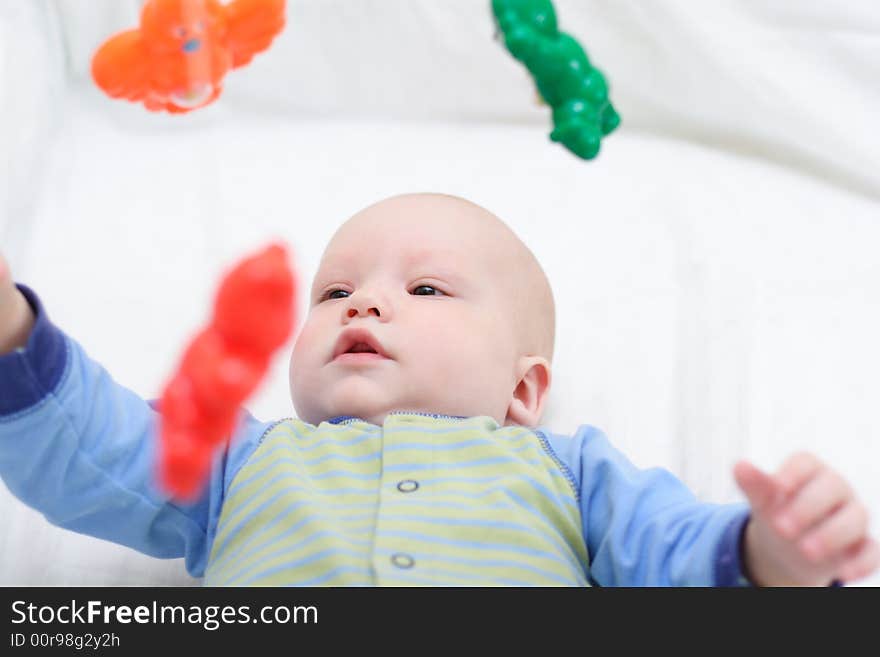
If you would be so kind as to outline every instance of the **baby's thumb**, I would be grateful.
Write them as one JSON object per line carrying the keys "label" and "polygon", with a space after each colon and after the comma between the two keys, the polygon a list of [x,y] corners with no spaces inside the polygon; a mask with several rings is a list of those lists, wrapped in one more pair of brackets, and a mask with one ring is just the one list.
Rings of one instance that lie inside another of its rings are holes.
{"label": "baby's thumb", "polygon": [[746,496],[754,512],[762,513],[772,507],[777,500],[781,490],[772,477],[763,472],[747,461],[739,461],[734,468],[734,477],[738,486]]}

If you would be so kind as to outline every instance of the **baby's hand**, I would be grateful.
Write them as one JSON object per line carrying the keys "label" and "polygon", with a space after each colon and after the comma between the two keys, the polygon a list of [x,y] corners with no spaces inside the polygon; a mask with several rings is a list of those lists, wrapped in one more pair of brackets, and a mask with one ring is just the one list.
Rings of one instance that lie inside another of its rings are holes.
{"label": "baby's hand", "polygon": [[6,261],[0,253],[0,355],[6,354],[26,344],[34,319],[31,309],[25,298],[16,288],[13,283],[10,270]]}
{"label": "baby's hand", "polygon": [[835,580],[848,581],[868,576],[880,563],[880,548],[868,533],[868,513],[845,480],[837,473],[810,453],[799,453],[789,459],[775,475],[766,474],[746,461],[739,462],[734,469],[735,479],[751,504],[752,515],[745,533],[744,567],[753,583],[764,586],[826,586]]}

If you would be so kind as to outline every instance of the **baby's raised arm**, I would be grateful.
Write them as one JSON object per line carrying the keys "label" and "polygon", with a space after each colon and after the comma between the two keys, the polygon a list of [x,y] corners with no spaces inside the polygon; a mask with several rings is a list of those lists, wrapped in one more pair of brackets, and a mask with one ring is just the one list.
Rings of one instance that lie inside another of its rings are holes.
{"label": "baby's raised arm", "polygon": [[214,482],[200,501],[190,505],[174,505],[155,483],[155,438],[158,414],[149,402],[117,382],[73,340],[51,322],[36,292],[23,285],[14,285],[8,263],[0,257],[0,479],[17,498],[37,510],[55,525],[126,545],[157,557],[186,557],[190,572],[197,575],[206,560],[207,528],[213,502],[220,485]]}
{"label": "baby's raised arm", "polygon": [[13,283],[9,266],[1,253],[0,256],[0,356],[25,346],[34,322],[34,315],[27,301]]}

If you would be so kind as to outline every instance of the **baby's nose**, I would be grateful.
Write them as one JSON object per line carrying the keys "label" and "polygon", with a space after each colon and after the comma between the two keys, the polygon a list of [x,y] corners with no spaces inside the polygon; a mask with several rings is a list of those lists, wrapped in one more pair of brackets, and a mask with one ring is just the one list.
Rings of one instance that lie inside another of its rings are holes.
{"label": "baby's nose", "polygon": [[380,309],[381,304],[379,298],[375,294],[357,292],[350,297],[350,305],[346,312],[349,319],[362,314],[368,316],[372,314],[377,317],[381,317],[383,313]]}
{"label": "baby's nose", "polygon": [[[377,317],[381,317],[380,311],[376,306],[366,308],[366,314],[368,315],[372,313]],[[360,314],[359,308],[353,307],[348,309],[347,314],[348,318],[352,318]]]}
{"label": "baby's nose", "polygon": [[349,321],[354,318],[360,316],[368,316],[373,315],[381,321],[386,322],[390,320],[392,315],[390,302],[379,293],[373,290],[362,289],[355,292],[348,297],[348,304],[344,311],[345,320]]}

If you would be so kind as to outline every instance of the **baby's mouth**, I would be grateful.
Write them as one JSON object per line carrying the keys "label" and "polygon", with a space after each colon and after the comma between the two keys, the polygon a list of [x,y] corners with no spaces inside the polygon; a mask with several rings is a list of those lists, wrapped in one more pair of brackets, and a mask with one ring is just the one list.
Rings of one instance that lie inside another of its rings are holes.
{"label": "baby's mouth", "polygon": [[361,328],[345,330],[337,341],[333,354],[333,361],[343,360],[349,362],[365,362],[373,360],[384,360],[390,358],[382,345],[369,330]]}
{"label": "baby's mouth", "polygon": [[364,365],[384,360],[388,358],[379,353],[368,344],[361,342],[353,345],[346,351],[337,355],[334,361],[340,364],[355,365]]}
{"label": "baby's mouth", "polygon": [[376,350],[370,347],[367,343],[359,342],[351,347],[345,352],[346,354],[355,353],[368,353],[377,354]]}

